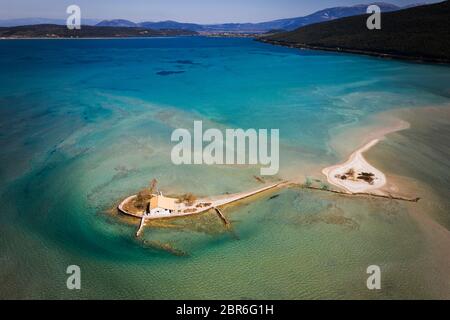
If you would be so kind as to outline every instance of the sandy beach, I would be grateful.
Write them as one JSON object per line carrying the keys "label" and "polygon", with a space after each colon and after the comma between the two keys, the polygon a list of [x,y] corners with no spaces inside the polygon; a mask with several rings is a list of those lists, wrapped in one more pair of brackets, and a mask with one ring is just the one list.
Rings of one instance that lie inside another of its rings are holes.
{"label": "sandy beach", "polygon": [[[322,172],[326,175],[329,183],[335,186],[342,188],[351,193],[361,193],[379,189],[385,185],[387,180],[383,172],[370,165],[364,157],[363,153],[379,142],[379,139],[374,139],[361,148],[355,151],[345,163],[325,168]],[[356,176],[362,173],[366,173],[373,174],[373,181],[370,183],[356,177]],[[348,172],[354,172],[350,178]]]}
{"label": "sandy beach", "polygon": [[393,126],[381,128],[375,132],[371,132],[370,135],[366,136],[366,142],[368,138],[371,140],[351,154],[347,161],[343,163],[324,168],[322,172],[327,178],[329,183],[342,189],[349,193],[369,193],[380,189],[387,184],[387,179],[385,174],[373,166],[364,158],[363,154],[371,148],[375,146],[380,140],[385,139],[387,134],[407,129],[410,127],[409,123],[405,121],[398,121]]}

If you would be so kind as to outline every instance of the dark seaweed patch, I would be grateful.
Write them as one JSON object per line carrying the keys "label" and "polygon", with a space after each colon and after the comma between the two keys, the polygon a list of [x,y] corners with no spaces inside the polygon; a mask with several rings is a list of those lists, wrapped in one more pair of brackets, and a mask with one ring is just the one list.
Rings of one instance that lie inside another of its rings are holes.
{"label": "dark seaweed patch", "polygon": [[279,194],[272,196],[267,200],[271,200],[276,198],[280,196]]}
{"label": "dark seaweed patch", "polygon": [[155,74],[162,76],[166,76],[176,74],[184,73],[186,71],[160,71]]}
{"label": "dark seaweed patch", "polygon": [[176,60],[175,63],[180,64],[190,65],[194,65],[195,63],[191,60]]}

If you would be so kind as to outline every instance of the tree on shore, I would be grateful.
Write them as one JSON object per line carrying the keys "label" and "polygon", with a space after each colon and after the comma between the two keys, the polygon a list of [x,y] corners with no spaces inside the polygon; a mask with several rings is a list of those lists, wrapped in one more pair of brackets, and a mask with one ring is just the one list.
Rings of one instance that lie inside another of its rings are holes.
{"label": "tree on shore", "polygon": [[179,198],[180,202],[186,203],[188,206],[192,206],[197,198],[196,196],[191,193],[187,193],[183,195]]}
{"label": "tree on shore", "polygon": [[141,209],[145,209],[150,202],[151,198],[152,198],[156,190],[157,180],[153,178],[150,182],[149,187],[144,189],[139,192],[138,193],[135,199],[134,204],[136,208]]}

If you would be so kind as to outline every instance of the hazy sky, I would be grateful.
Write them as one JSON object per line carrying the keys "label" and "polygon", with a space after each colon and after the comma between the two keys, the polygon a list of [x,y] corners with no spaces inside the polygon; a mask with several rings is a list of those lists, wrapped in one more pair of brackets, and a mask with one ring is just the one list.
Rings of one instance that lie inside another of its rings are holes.
{"label": "hazy sky", "polygon": [[[35,17],[66,19],[66,7],[71,4],[76,4],[80,6],[83,18],[113,19],[118,18],[128,19],[137,22],[146,21],[175,20],[185,22],[214,23],[229,22],[258,22],[282,18],[302,16],[324,8],[338,6],[345,6],[363,3],[375,2],[368,0],[0,0],[0,19]],[[419,2],[439,2],[439,0],[386,0],[385,2],[396,4],[401,6]]]}

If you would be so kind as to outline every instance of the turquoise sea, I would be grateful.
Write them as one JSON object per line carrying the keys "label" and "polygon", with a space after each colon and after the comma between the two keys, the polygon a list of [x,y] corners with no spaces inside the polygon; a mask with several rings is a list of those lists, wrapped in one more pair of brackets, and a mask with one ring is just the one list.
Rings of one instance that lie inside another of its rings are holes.
{"label": "turquoise sea", "polygon": [[[431,65],[344,54],[292,49],[264,44],[249,39],[186,37],[178,38],[79,40],[0,40],[0,280],[0,298],[197,299],[347,299],[450,298],[450,200],[450,67],[443,65]],[[152,178],[159,180],[159,188],[169,194],[190,191],[200,196],[242,191],[260,186],[253,176],[259,174],[258,166],[174,166],[170,160],[170,135],[175,128],[193,129],[193,120],[203,120],[205,126],[221,128],[280,128],[280,173],[272,179],[324,180],[320,169],[343,160],[362,143],[369,132],[387,126],[394,118],[410,122],[412,128],[392,134],[367,153],[368,160],[384,172],[402,192],[423,198],[417,204],[377,198],[351,197],[293,187],[261,196],[224,210],[233,227],[226,231],[215,214],[161,222],[146,230],[141,240],[134,237],[138,221],[121,216],[114,208],[121,199],[145,187]],[[382,268],[382,290],[369,291],[366,286],[366,267],[375,264]],[[81,290],[66,289],[66,267],[75,264],[81,267]]]}

